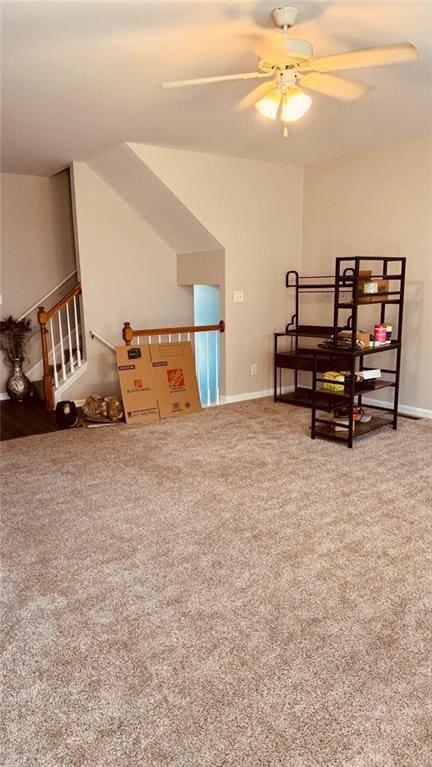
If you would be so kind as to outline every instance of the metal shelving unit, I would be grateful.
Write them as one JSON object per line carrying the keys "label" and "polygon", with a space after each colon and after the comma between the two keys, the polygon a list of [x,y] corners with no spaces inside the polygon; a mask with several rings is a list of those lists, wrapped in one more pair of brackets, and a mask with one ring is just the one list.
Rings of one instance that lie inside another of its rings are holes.
{"label": "metal shelving unit", "polygon": [[[351,344],[349,348],[339,349],[334,339],[333,347],[323,349],[317,346],[313,352],[312,401],[312,413],[311,436],[345,442],[350,449],[355,438],[388,425],[397,430],[402,338],[403,309],[404,303],[406,258],[375,257],[361,258],[336,258],[334,306],[333,338],[337,340],[340,324],[340,309],[351,309],[350,328],[351,334]],[[356,348],[356,336],[358,328],[359,308],[365,305],[379,308],[380,323],[386,322],[386,310],[389,305],[397,305],[397,338],[387,345],[362,349]],[[394,389],[393,404],[388,406],[367,404],[369,409],[387,412],[390,418],[379,417],[374,415],[369,423],[354,422],[353,408],[362,404],[362,397],[367,394],[384,388]],[[373,298],[359,293],[360,271],[365,262],[383,264],[379,275],[372,275],[372,279],[381,279],[399,282],[399,289],[379,294],[373,294]],[[392,378],[380,379],[372,385],[355,383],[355,374],[364,370],[372,369],[365,362],[371,355],[396,352],[395,368],[381,368],[382,373]],[[326,381],[319,374],[329,369],[350,371],[350,381],[342,392],[323,391],[320,385]],[[334,424],[316,414],[319,410],[332,411],[342,403],[346,404],[348,412],[348,425],[339,424],[337,431]],[[353,268],[352,291],[351,301],[341,300],[341,292],[346,289],[346,275],[347,263]],[[389,273],[390,264],[397,265],[398,273]],[[335,357],[339,357],[340,366],[332,366]],[[343,367],[348,359],[349,364]]]}
{"label": "metal shelving unit", "polygon": [[[336,287],[335,275],[305,276],[300,276],[296,270],[291,270],[286,273],[285,286],[295,291],[295,312],[286,327],[285,332],[274,334],[274,401],[308,407],[312,407],[312,389],[299,384],[299,373],[304,372],[312,373],[314,366],[314,354],[315,346],[305,346],[303,339],[312,339],[316,341],[327,339],[333,334],[333,325],[308,325],[300,323],[300,310],[301,296],[308,294],[334,294]],[[354,274],[352,267],[347,267],[340,276],[341,289],[339,293],[352,289]],[[285,368],[294,371],[294,391],[288,392],[283,392],[282,379],[282,372]],[[346,369],[349,365],[349,357],[343,358],[339,354],[332,357],[332,369]],[[282,350],[280,342],[289,338],[291,348]],[[318,372],[325,372],[328,368],[320,368],[321,362],[316,360]],[[339,330],[349,329],[350,323],[349,319]],[[318,401],[325,406],[325,401],[321,399],[318,393]]]}

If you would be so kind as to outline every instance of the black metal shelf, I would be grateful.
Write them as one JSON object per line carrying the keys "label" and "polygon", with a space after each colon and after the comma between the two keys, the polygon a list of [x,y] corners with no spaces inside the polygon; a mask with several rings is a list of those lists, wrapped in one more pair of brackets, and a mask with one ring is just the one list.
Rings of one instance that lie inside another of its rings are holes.
{"label": "black metal shelf", "polygon": [[[329,275],[302,277],[294,269],[286,273],[285,286],[295,290],[295,312],[283,333],[274,333],[274,401],[309,407],[312,411],[312,437],[321,436],[327,439],[342,440],[351,448],[356,437],[390,423],[396,430],[401,358],[401,342],[406,263],[405,258],[391,257],[357,257],[353,258],[337,258],[334,277]],[[347,384],[342,392],[327,391],[320,388],[319,374],[332,370],[349,373],[351,381],[355,382],[355,374],[365,368],[364,359],[375,354],[382,354],[391,350],[396,356],[392,369],[382,369],[383,373],[390,374],[394,380],[381,379],[370,385]],[[397,337],[391,343],[365,348],[357,348],[358,312],[360,306],[377,307],[381,323],[385,323],[387,307],[398,306]],[[333,293],[333,325],[307,325],[300,322],[300,295],[312,293]],[[388,408],[377,404],[369,407],[389,413],[391,420],[374,417],[369,424],[355,424],[352,415],[353,405],[362,405],[362,396],[390,387],[394,393],[393,402]],[[330,433],[328,424],[321,430],[316,411],[323,410],[331,413],[333,408],[342,403],[346,404],[350,414],[348,430],[343,435]],[[360,282],[364,279],[359,274],[369,268],[368,262],[377,262],[376,271],[380,272],[369,278],[400,282],[396,289],[377,294],[364,294],[359,292]],[[319,345],[323,339],[336,339],[341,330],[350,330],[351,338],[347,346]],[[294,372],[294,392],[284,393],[282,372],[285,368]],[[299,376],[312,373],[312,388],[300,384]],[[351,309],[351,316],[345,322],[340,322],[340,309]],[[302,339],[316,339],[308,346]],[[398,272],[390,275],[389,268]],[[346,300],[348,292],[351,300]]]}
{"label": "black metal shelf", "polygon": [[[319,426],[315,431],[315,435],[328,440],[344,442],[348,444],[349,440],[349,428],[347,427],[340,426],[340,430],[335,431],[334,424],[323,419],[319,419]],[[386,426],[392,426],[392,420],[375,416],[373,416],[370,422],[364,423],[356,422],[354,432],[354,438],[360,437]]]}
{"label": "black metal shelf", "polygon": [[[381,304],[397,305],[401,303],[399,300],[390,300],[382,301],[376,300],[378,301],[362,302],[361,301],[356,305],[361,306],[370,306],[376,304],[380,305]],[[354,309],[353,303],[338,303],[338,308]]]}
{"label": "black metal shelf", "polygon": [[373,281],[376,280],[380,279],[391,280],[399,280],[403,279],[402,275],[400,274],[383,274],[377,275],[373,274],[368,280],[369,282],[369,279]]}
{"label": "black metal shelf", "polygon": [[[312,389],[305,387],[299,387],[294,391],[277,395],[275,401],[278,402],[304,407],[311,408],[312,404]],[[317,401],[320,409],[331,411],[331,406],[327,399],[322,398],[318,395]]]}
{"label": "black metal shelf", "polygon": [[[315,351],[312,390],[312,415],[311,438],[320,437],[345,442],[350,449],[353,445],[353,440],[362,435],[388,425],[397,428],[402,338],[402,329],[406,262],[406,258],[381,257],[363,258],[336,258],[333,333],[333,338],[337,337],[339,322],[339,309],[348,309],[352,311],[350,326],[351,334],[351,346],[347,349],[319,348]],[[322,400],[326,398],[321,387],[322,379],[318,376],[326,360],[339,353],[349,357],[348,371],[350,375],[350,383],[345,385],[343,392],[327,392],[327,401],[333,403],[339,401],[347,402],[348,426],[336,431],[333,424],[318,418],[317,413],[322,407]],[[398,306],[397,332],[398,338],[387,344],[361,349],[356,348],[358,321],[358,311],[360,306],[378,307],[381,324],[386,320],[386,308],[390,305]],[[386,371],[394,375],[394,381],[379,380],[371,387],[355,384],[355,374],[362,371],[364,357],[374,354],[381,354],[389,351],[396,351],[396,362],[393,370]],[[387,387],[392,388],[394,393],[393,402],[389,407],[371,406],[388,411],[391,419],[385,419],[374,416],[368,424],[354,421],[353,412],[356,403],[361,406],[363,395]],[[370,261],[380,261],[382,265],[382,279],[400,279],[400,290],[368,295],[359,294],[360,273],[363,265]],[[341,300],[339,287],[342,269],[345,275],[348,263],[353,270],[352,300],[348,302]],[[388,274],[388,265],[395,262],[400,263],[400,270],[397,275]],[[390,297],[399,296],[397,300]]]}
{"label": "black metal shelf", "polygon": [[401,345],[399,341],[396,340],[377,347],[374,346],[361,349],[355,349],[353,352],[349,347],[345,348],[334,346],[329,346],[324,349],[323,347],[315,347],[315,351],[319,352],[320,351],[333,355],[337,354],[346,355],[353,355],[356,357],[361,357],[372,354],[379,353],[394,349],[399,349]]}
{"label": "black metal shelf", "polygon": [[[378,379],[373,385],[368,386],[356,384],[354,390],[353,396],[356,397],[386,388],[393,388],[396,382],[382,379]],[[351,398],[352,395],[345,386],[343,391],[332,391],[321,388],[317,388],[317,394],[320,399],[331,401],[335,400],[335,402],[345,399],[346,400]],[[336,381],[326,382],[329,383],[342,386],[343,384]],[[326,379],[317,378],[316,382],[324,382]]]}
{"label": "black metal shelf", "polygon": [[317,338],[329,338],[333,332],[333,326],[308,326],[302,325],[295,328],[296,329],[287,330],[285,335],[292,336],[306,337]]}

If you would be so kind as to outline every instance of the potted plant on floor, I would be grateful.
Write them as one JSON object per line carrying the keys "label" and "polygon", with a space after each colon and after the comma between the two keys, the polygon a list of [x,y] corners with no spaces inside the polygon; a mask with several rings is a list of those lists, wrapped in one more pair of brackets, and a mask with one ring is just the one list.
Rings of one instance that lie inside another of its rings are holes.
{"label": "potted plant on floor", "polygon": [[11,398],[20,402],[30,394],[31,388],[31,384],[29,380],[23,372],[22,366],[26,358],[26,353],[31,332],[31,321],[28,319],[17,320],[10,316],[0,322],[0,349],[3,353],[5,362],[11,370],[11,374],[7,382],[7,392]]}

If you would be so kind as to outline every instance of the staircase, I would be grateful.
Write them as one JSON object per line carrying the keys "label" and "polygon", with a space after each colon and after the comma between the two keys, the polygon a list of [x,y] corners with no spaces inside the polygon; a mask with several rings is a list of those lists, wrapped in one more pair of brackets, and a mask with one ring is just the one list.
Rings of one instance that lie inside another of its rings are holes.
{"label": "staircase", "polygon": [[72,289],[49,310],[45,310],[45,306],[40,306],[37,315],[40,329],[41,349],[42,354],[41,365],[42,379],[32,381],[35,394],[44,400],[46,409],[53,410],[63,394],[72,383],[83,374],[87,366],[83,353],[82,334],[81,283],[77,283]]}

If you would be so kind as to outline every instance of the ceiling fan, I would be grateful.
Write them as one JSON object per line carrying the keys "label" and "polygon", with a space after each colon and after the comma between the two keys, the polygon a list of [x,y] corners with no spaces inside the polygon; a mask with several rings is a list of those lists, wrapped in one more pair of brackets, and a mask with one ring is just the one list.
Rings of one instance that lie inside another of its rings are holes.
{"label": "ceiling fan", "polygon": [[263,116],[273,120],[279,115],[284,125],[284,136],[288,136],[287,123],[300,119],[310,109],[312,98],[301,89],[305,88],[344,101],[353,101],[366,95],[371,87],[367,85],[328,73],[332,71],[370,67],[412,61],[418,58],[417,50],[410,42],[404,42],[314,58],[312,45],[307,41],[290,38],[287,31],[295,24],[299,11],[296,7],[286,6],[272,10],[273,21],[280,31],[271,35],[252,38],[253,49],[259,58],[258,67],[260,71],[160,83],[162,88],[167,89],[235,80],[272,79],[259,85],[236,104],[235,110],[242,111],[254,106]]}

